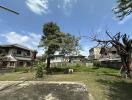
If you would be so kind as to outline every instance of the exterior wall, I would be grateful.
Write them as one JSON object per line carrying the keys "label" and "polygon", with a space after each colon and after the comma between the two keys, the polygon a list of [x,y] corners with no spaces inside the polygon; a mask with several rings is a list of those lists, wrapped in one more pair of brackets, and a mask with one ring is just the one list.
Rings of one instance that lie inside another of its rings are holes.
{"label": "exterior wall", "polygon": [[[0,62],[2,63],[0,66],[0,67],[4,67],[5,69],[5,67],[10,68],[12,68],[24,66],[31,66],[33,62],[34,58],[34,52],[29,50],[26,50],[15,47],[3,48],[4,47],[0,48],[0,49],[4,49],[2,50],[7,51],[5,55],[6,59],[4,62]],[[20,54],[18,54],[18,51],[20,51]],[[20,59],[17,59],[18,58]]]}
{"label": "exterior wall", "polygon": [[99,59],[101,55],[100,56],[100,52],[101,48],[99,47],[95,47],[97,48],[93,48],[89,50],[89,55],[90,53],[89,58],[89,60],[92,60]]}
{"label": "exterior wall", "polygon": [[113,68],[120,69],[122,65],[120,61],[101,61],[101,65],[102,67],[106,67]]}
{"label": "exterior wall", "polygon": [[96,60],[105,59],[109,59],[120,58],[120,57],[117,53],[115,48],[108,47],[108,51],[107,55],[103,54],[100,54],[101,47],[95,47],[97,48],[93,48],[89,50],[90,55],[89,56],[89,60]]}
{"label": "exterior wall", "polygon": [[32,65],[34,63],[31,61],[17,61],[17,65],[15,66],[20,67],[28,67]]}
{"label": "exterior wall", "polygon": [[[31,56],[31,52],[27,50],[17,49],[18,48],[14,48],[10,50],[10,54],[17,57],[23,57],[30,58]],[[17,50],[18,51],[22,52],[20,53],[22,54],[18,54]],[[28,54],[29,52],[29,56]]]}
{"label": "exterior wall", "polygon": [[7,68],[15,68],[17,64],[17,62],[9,61],[11,62],[7,62]]}
{"label": "exterior wall", "polygon": [[94,51],[95,59],[99,59],[101,55],[100,52],[101,48],[94,48]]}
{"label": "exterior wall", "polygon": [[53,59],[51,59],[51,63],[55,63],[64,62],[64,58],[62,57],[56,57]]}

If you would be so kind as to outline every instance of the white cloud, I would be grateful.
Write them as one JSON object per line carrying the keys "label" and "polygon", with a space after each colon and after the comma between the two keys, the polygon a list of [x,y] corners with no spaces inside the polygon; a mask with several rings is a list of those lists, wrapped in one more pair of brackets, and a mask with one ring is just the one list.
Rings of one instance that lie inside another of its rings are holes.
{"label": "white cloud", "polygon": [[73,7],[73,5],[77,3],[77,0],[26,0],[26,4],[31,11],[39,15],[45,14],[49,13],[50,10],[52,12],[53,9],[50,8],[50,7],[53,3],[55,7],[56,6],[58,9],[62,9],[64,14],[66,15],[70,15]]}
{"label": "white cloud", "polygon": [[40,56],[44,54],[44,49],[40,48],[38,48],[37,51],[38,51],[37,56]]}
{"label": "white cloud", "polygon": [[29,34],[30,38],[30,41],[32,41],[32,44],[37,46],[38,44],[39,46],[39,40],[40,42],[41,35],[33,33],[31,33]]}
{"label": "white cloud", "polygon": [[70,15],[72,10],[73,5],[77,3],[77,0],[63,0],[63,8],[66,15]]}
{"label": "white cloud", "polygon": [[19,44],[27,47],[38,51],[38,55],[42,55],[44,53],[42,48],[38,48],[39,43],[41,38],[41,35],[40,34],[32,33],[28,33],[28,35],[24,35],[16,32],[8,32],[10,33],[1,34],[0,37],[2,37],[5,41],[5,43],[12,44]]}
{"label": "white cloud", "polygon": [[89,54],[89,47],[88,46],[84,46],[83,46],[81,51],[80,49],[80,54],[86,56],[90,55]]}
{"label": "white cloud", "polygon": [[5,37],[8,43],[20,43],[18,44],[26,43],[29,39],[29,37],[28,36],[24,36],[19,34],[15,32],[10,32],[8,33],[0,35],[4,37]]}
{"label": "white cloud", "polygon": [[48,0],[26,0],[26,4],[31,11],[35,13],[40,15],[44,14],[48,12]]}

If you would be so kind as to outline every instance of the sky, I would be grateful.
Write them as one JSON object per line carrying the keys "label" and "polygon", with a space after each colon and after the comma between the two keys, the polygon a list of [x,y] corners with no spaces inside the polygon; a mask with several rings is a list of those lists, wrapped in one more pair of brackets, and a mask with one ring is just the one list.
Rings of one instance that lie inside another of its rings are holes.
{"label": "sky", "polygon": [[131,28],[132,24],[132,20],[131,16],[126,17],[124,20],[120,21],[116,18],[112,11],[112,8],[116,6],[116,0],[7,0],[0,0],[0,5],[7,7],[16,11],[20,13],[20,15],[16,15],[12,13],[6,11],[2,9],[0,9],[0,44],[13,44],[15,43],[23,45],[33,49],[38,50],[38,55],[40,55],[44,53],[44,52],[43,48],[38,48],[39,43],[42,35],[43,34],[42,30],[43,28],[42,27],[45,23],[53,21],[59,25],[62,32],[69,33],[76,36],[80,37],[81,36],[85,36],[87,37],[82,37],[80,41],[80,44],[82,48],[81,54],[87,56],[88,56],[89,52],[89,49],[97,45],[97,43],[90,41],[88,37],[93,33],[100,33],[101,38],[105,38],[102,34],[107,30],[114,34],[118,32],[125,33],[126,33],[131,36],[132,29]]}

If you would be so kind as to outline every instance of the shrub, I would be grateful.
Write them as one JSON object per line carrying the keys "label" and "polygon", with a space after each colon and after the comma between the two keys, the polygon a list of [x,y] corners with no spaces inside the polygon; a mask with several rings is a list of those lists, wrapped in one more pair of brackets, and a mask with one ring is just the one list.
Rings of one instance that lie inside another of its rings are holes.
{"label": "shrub", "polygon": [[45,66],[46,65],[41,62],[40,62],[36,64],[36,78],[42,78],[44,73],[43,71],[45,67]]}
{"label": "shrub", "polygon": [[43,76],[43,70],[42,66],[38,66],[37,69],[36,74],[36,78],[42,78]]}
{"label": "shrub", "polygon": [[93,65],[96,67],[101,67],[101,62],[96,60],[94,62],[93,60]]}
{"label": "shrub", "polygon": [[76,63],[75,67],[81,67],[81,64],[80,63]]}

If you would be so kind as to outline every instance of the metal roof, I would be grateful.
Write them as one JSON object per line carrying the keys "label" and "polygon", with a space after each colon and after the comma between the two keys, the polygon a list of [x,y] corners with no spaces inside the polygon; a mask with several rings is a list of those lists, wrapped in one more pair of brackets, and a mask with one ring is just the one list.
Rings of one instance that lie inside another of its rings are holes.
{"label": "metal roof", "polygon": [[16,47],[22,49],[32,51],[36,51],[31,49],[30,49],[24,46],[17,44],[9,44],[7,45],[0,45],[0,47]]}

